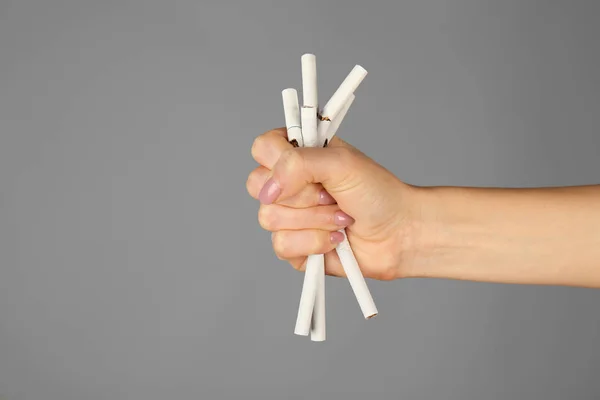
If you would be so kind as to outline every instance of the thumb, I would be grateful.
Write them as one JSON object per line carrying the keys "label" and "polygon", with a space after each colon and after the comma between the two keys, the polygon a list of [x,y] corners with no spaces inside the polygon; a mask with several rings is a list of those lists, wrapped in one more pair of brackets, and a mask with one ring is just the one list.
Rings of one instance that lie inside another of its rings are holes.
{"label": "thumb", "polygon": [[363,177],[365,170],[364,166],[365,162],[364,156],[356,149],[339,140],[335,145],[324,148],[291,148],[284,151],[273,167],[271,178],[266,181],[257,198],[264,204],[271,204],[277,201],[282,201],[299,193],[307,185],[320,183],[328,193],[333,196],[349,190]]}

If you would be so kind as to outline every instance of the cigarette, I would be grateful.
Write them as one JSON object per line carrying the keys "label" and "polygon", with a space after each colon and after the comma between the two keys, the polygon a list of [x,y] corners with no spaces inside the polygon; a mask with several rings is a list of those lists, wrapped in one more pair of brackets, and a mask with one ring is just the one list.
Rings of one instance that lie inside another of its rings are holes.
{"label": "cigarette", "polygon": [[[312,54],[304,54],[301,59],[302,73],[303,106],[299,106],[297,90],[288,88],[282,92],[288,137],[291,143],[293,140],[298,147],[313,147],[326,146],[338,130],[355,98],[354,93],[368,72],[360,65],[356,65],[344,80],[319,113],[317,86],[316,57]],[[325,259],[323,254],[308,256],[294,334],[306,336],[310,333],[312,341],[324,341],[326,337],[325,298]],[[378,314],[378,312],[347,237],[345,229],[340,230],[345,239],[336,248],[340,261],[363,314],[367,320]]]}
{"label": "cigarette", "polygon": [[344,106],[350,95],[354,93],[367,74],[367,72],[361,65],[356,65],[347,76],[323,108],[321,120],[333,120],[338,114]]}
{"label": "cigarette", "polygon": [[365,281],[347,237],[345,229],[338,231],[344,234],[344,240],[335,248],[340,259],[343,268],[363,314],[365,319],[369,319],[378,314],[378,312],[373,299]]}
{"label": "cigarette", "polygon": [[[325,282],[324,267],[325,263],[323,254],[309,255],[307,262],[295,330],[295,334],[306,335],[310,329],[312,341],[325,341],[325,297],[324,286]],[[301,119],[304,142],[304,147],[319,147],[319,140],[317,120],[318,103],[317,88],[316,57],[311,54],[306,54],[301,57],[303,93],[303,106],[301,110]]]}
{"label": "cigarette", "polygon": [[316,57],[312,54],[304,54],[301,58],[302,89],[303,93],[303,106],[318,108],[317,78]]}
{"label": "cigarette", "polygon": [[[324,146],[328,144],[335,135],[338,130],[350,107],[354,101],[356,96],[352,93],[346,101],[343,107],[338,114],[329,125],[323,140],[323,136],[320,136],[320,139]],[[320,134],[322,129],[319,129]],[[321,126],[318,127],[321,128]]]}
{"label": "cigarette", "polygon": [[339,128],[349,109],[355,98],[355,94],[351,94],[346,100],[343,107],[333,121],[327,120],[322,120],[318,122],[318,128],[319,142],[323,147],[327,146]]}
{"label": "cigarette", "polygon": [[[318,288],[320,280],[318,275],[324,272],[324,255],[309,255],[307,261],[297,317],[294,333],[300,335],[307,336],[311,329],[312,317],[315,305]],[[316,107],[303,106],[301,109],[301,115],[302,133],[304,140],[304,147],[317,147],[318,143]]]}
{"label": "cigarette", "polygon": [[282,91],[282,96],[286,129],[287,131],[288,141],[298,147],[302,147],[304,144],[302,135],[300,111],[297,90],[292,88],[287,88]]}
{"label": "cigarette", "polygon": [[[345,229],[338,231],[344,234],[344,240],[335,248],[346,275],[365,318],[368,319],[378,314],[378,312],[373,299],[348,240]],[[353,92],[346,100],[344,106],[330,124],[327,125],[327,136],[322,143],[327,144],[336,133],[355,99]],[[324,130],[319,124],[319,132]],[[327,121],[321,121],[321,124]]]}
{"label": "cigarette", "polygon": [[309,255],[306,266],[303,284],[300,299],[297,317],[294,333],[297,335],[307,336],[311,330],[312,316],[315,305],[319,281],[319,275],[324,269],[324,255]]}
{"label": "cigarette", "polygon": [[324,255],[320,255],[323,261],[319,266],[317,288],[314,306],[312,315],[311,332],[311,341],[326,341],[326,322],[325,311],[326,307],[325,302],[325,270]]}
{"label": "cigarette", "polygon": [[318,133],[317,128],[317,108],[313,107],[301,107],[301,116],[302,134],[304,141],[304,147],[318,147],[319,141]]}

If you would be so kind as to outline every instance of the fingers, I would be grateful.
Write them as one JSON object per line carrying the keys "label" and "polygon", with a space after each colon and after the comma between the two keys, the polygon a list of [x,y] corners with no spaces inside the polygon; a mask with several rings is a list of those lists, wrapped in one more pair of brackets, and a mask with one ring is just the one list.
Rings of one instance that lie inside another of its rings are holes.
{"label": "fingers", "polygon": [[268,231],[314,229],[330,231],[334,231],[351,225],[354,221],[351,217],[339,209],[337,205],[311,207],[298,209],[276,204],[272,205],[262,205],[259,209],[258,216],[259,222],[262,228]]}
{"label": "fingers", "polygon": [[[335,199],[323,189],[322,185],[318,184],[309,184],[302,189],[299,193],[278,203],[279,204],[295,208],[304,208],[313,207],[319,205],[330,205],[336,203]],[[257,199],[261,189],[269,178],[271,173],[271,171],[261,165],[251,172],[248,178],[246,186],[249,193],[253,198]]]}
{"label": "fingers", "polygon": [[360,167],[361,158],[358,152],[349,147],[330,147],[326,148],[294,148],[285,150],[273,166],[272,175],[265,183],[258,195],[258,199],[264,204],[270,204],[283,201],[297,195],[309,184],[320,183],[334,198],[337,193],[349,190],[356,186],[362,177],[363,172]]}
{"label": "fingers", "polygon": [[[253,143],[251,150],[252,156],[256,162],[270,170],[271,170],[282,154],[287,150],[295,148],[288,141],[286,128],[277,128],[266,132],[256,138]],[[328,143],[328,148],[332,148],[341,147],[354,149],[354,148],[337,137],[335,137]]]}
{"label": "fingers", "polygon": [[324,254],[332,250],[343,240],[344,236],[342,233],[336,231],[332,232],[328,231],[312,229],[313,230],[300,230],[296,231],[290,230],[283,230],[272,233],[272,243],[274,251],[278,258],[283,259],[292,259],[305,256],[308,254]]}
{"label": "fingers", "polygon": [[[346,276],[336,251],[334,250],[325,253],[325,274],[330,276],[341,277],[346,277]],[[301,272],[305,272],[308,257],[304,256],[305,257],[298,257],[292,258],[287,260],[294,269]]]}

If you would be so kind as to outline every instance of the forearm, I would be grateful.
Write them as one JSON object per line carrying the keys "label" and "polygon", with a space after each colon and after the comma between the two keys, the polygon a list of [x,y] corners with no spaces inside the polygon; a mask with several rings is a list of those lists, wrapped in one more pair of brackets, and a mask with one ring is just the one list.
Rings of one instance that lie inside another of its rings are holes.
{"label": "forearm", "polygon": [[407,276],[430,277],[508,283],[541,284],[600,287],[600,186],[560,188],[520,189],[455,188],[450,187],[424,188],[418,191],[423,195],[419,207],[421,218],[414,241],[415,245],[409,256]]}

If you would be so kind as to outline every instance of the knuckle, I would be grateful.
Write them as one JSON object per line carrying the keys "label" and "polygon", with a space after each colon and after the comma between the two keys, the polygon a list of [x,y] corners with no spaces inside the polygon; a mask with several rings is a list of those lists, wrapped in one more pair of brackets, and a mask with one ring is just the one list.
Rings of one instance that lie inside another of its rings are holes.
{"label": "knuckle", "polygon": [[258,212],[258,218],[260,226],[267,231],[275,229],[275,223],[276,219],[274,215],[274,210],[272,206],[266,205],[261,205]]}
{"label": "knuckle", "polygon": [[395,279],[396,272],[395,268],[390,267],[386,267],[381,270],[378,274],[377,279],[383,281],[390,281]]}
{"label": "knuckle", "polygon": [[278,257],[282,259],[285,258],[285,252],[287,251],[286,247],[285,238],[283,234],[279,233],[274,233],[272,236],[272,243],[273,249],[275,253]]}
{"label": "knuckle", "polygon": [[329,239],[329,232],[316,232],[310,236],[312,237],[311,241],[311,254],[323,254],[331,250],[332,245]]}
{"label": "knuckle", "polygon": [[255,171],[252,171],[248,176],[246,183],[246,188],[247,192],[251,195],[254,195],[256,191],[254,189],[255,175],[256,175]]}
{"label": "knuckle", "polygon": [[290,261],[291,266],[297,271],[303,271],[305,268],[305,260],[304,262],[298,261]]}
{"label": "knuckle", "polygon": [[388,281],[395,280],[398,276],[398,269],[395,263],[390,257],[381,259],[379,263],[380,267],[376,273],[375,279],[383,281]]}
{"label": "knuckle", "polygon": [[287,149],[282,152],[280,160],[286,172],[297,169],[301,168],[303,162],[303,158],[299,151],[294,148],[290,148],[292,149]]}
{"label": "knuckle", "polygon": [[260,158],[260,154],[264,149],[267,138],[266,134],[262,134],[254,139],[251,149],[251,151],[252,157],[256,160]]}

